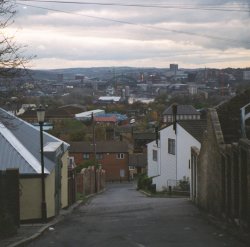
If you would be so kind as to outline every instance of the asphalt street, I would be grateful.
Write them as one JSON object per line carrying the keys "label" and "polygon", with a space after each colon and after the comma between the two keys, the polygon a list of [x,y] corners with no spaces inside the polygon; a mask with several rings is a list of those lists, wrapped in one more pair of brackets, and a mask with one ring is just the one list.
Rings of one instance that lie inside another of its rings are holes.
{"label": "asphalt street", "polygon": [[202,213],[186,198],[155,198],[147,197],[136,190],[135,185],[122,183],[123,184],[110,184],[105,192],[94,197],[86,204],[81,206],[68,216],[63,221],[56,225],[54,229],[50,229],[34,242],[28,246],[33,247],[55,246],[62,247],[76,247],[80,246],[93,247],[164,247],[220,247],[224,246],[235,247],[247,247],[243,243],[237,240],[231,235],[224,232],[216,226],[209,223]]}

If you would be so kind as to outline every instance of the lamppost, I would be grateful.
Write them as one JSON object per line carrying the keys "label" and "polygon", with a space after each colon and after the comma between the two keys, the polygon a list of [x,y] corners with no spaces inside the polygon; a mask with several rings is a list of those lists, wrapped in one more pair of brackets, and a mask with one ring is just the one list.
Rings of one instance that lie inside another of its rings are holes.
{"label": "lamppost", "polygon": [[44,160],[43,143],[43,127],[45,116],[45,109],[44,109],[41,104],[37,110],[37,117],[40,128],[40,139],[41,157],[41,172],[42,190],[42,200],[41,205],[42,221],[45,222],[47,218],[47,209],[45,197],[45,182],[44,165]]}

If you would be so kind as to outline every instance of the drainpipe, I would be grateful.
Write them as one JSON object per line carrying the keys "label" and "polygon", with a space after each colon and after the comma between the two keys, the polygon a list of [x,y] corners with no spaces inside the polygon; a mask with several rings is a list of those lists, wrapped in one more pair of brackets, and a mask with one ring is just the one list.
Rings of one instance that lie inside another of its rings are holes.
{"label": "drainpipe", "polygon": [[176,129],[177,115],[177,109],[178,105],[177,104],[173,104],[172,107],[173,121],[173,129],[175,132],[176,134]]}

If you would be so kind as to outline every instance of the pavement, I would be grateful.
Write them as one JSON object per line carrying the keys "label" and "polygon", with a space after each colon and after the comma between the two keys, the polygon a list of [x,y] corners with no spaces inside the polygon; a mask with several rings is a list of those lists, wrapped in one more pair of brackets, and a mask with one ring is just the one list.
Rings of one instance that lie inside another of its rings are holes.
{"label": "pavement", "polygon": [[66,209],[62,209],[57,217],[56,217],[52,220],[46,223],[30,224],[21,224],[16,235],[6,239],[0,240],[0,246],[3,247],[10,247],[25,246],[30,242],[37,238],[41,235],[48,229],[49,229],[53,230],[54,225],[63,220],[67,215],[71,214],[73,210],[80,206],[83,202],[81,199]]}

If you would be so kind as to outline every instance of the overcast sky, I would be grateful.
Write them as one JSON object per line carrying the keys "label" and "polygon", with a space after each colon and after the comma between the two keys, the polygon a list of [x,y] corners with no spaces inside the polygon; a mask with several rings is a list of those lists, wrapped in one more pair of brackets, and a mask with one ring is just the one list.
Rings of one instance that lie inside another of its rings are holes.
{"label": "overcast sky", "polygon": [[[95,3],[136,4],[145,6],[120,6],[93,4],[77,4],[69,3],[65,4],[52,2],[22,1],[17,0],[18,6],[14,24],[8,30],[9,34],[14,34],[19,43],[27,45],[27,54],[36,56],[30,65],[35,69],[48,69],[74,67],[121,66],[150,67],[169,67],[169,63],[178,63],[183,68],[212,67],[216,68],[235,67],[250,67],[250,13],[249,8],[250,0],[184,0],[180,1],[164,0],[157,1],[149,0],[97,0],[88,2]],[[156,5],[165,5],[157,9]],[[83,0],[77,0],[83,3],[88,3]],[[154,5],[149,8],[145,5]],[[30,7],[35,6],[40,8]]]}

